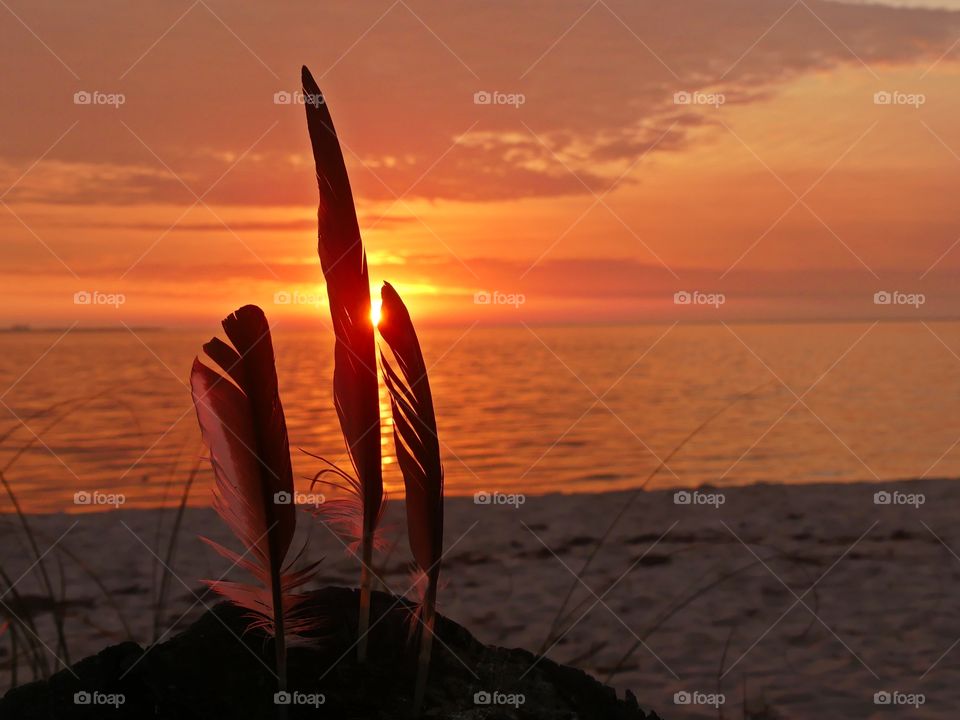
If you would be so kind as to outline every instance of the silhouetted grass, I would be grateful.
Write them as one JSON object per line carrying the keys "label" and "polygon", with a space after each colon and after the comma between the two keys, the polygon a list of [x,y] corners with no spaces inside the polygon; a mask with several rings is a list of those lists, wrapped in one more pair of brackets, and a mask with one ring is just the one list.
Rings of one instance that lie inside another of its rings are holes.
{"label": "silhouetted grass", "polygon": [[64,542],[57,545],[56,550],[67,557],[90,578],[93,583],[97,586],[108,605],[114,610],[129,640],[136,640],[135,636],[128,623],[125,615],[113,595],[96,572],[79,556],[68,548]]}
{"label": "silhouetted grass", "polygon": [[654,469],[620,508],[594,546],[573,580],[551,624],[547,636],[540,649],[540,654],[544,653],[562,633],[558,634],[559,627],[567,623],[576,612],[576,608],[568,614],[566,612],[575,590],[616,527],[646,487],[682,449],[716,419],[740,402],[750,397],[763,388],[770,385],[773,381],[764,381],[753,388],[736,396],[704,420],[682,439]]}
{"label": "silhouetted grass", "polygon": [[14,611],[10,604],[4,601],[0,601],[7,616],[10,630],[16,632],[17,624],[22,626],[28,631],[24,636],[27,645],[26,650],[29,654],[34,679],[49,676],[49,668],[46,656],[43,651],[30,608],[16,589],[15,585],[3,567],[0,565],[0,577],[7,586],[6,594],[12,595],[13,605],[19,612]]}
{"label": "silhouetted grass", "polygon": [[156,597],[153,630],[153,643],[159,640],[161,620],[165,613],[168,588],[177,545],[182,523],[190,492],[201,465],[203,459],[202,455],[198,454],[194,464],[184,484],[180,500],[176,512],[161,572],[161,577]]}
{"label": "silhouetted grass", "polygon": [[[47,654],[53,654],[64,664],[70,664],[69,638],[65,626],[65,612],[68,605],[68,588],[62,560],[66,558],[91,580],[107,605],[114,611],[126,637],[135,641],[135,634],[117,598],[93,567],[69,547],[67,540],[56,544],[54,556],[40,550],[41,543],[52,544],[55,539],[47,537],[33,526],[19,499],[7,474],[25,454],[41,442],[41,437],[93,402],[106,397],[128,410],[140,435],[142,431],[136,413],[129,404],[114,396],[116,387],[92,394],[61,400],[25,415],[24,423],[46,417],[50,419],[13,451],[0,470],[0,482],[12,506],[32,557],[32,564],[27,572],[39,578],[43,594],[39,600],[49,607],[56,635],[56,654],[49,648],[42,638],[34,616],[34,609],[16,589],[23,577],[13,580],[1,565],[0,578],[6,587],[0,597],[0,612],[6,617],[7,631],[0,639],[8,638],[11,654],[9,667],[11,688],[22,680],[21,660],[25,658],[33,679],[47,678],[52,674]],[[184,483],[165,555],[166,561],[155,606],[154,627],[156,631],[165,607],[170,565],[173,561],[186,504],[201,461],[199,457]],[[0,446],[7,442],[23,424],[17,423],[0,434]],[[55,560],[58,576],[56,585],[48,564]]]}

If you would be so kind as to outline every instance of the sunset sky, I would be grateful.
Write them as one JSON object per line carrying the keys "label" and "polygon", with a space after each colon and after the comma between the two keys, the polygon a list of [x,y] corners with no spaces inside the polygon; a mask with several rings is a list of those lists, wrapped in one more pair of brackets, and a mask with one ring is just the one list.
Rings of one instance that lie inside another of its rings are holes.
{"label": "sunset sky", "polygon": [[[308,64],[327,97],[346,155],[374,282],[393,281],[421,319],[437,322],[619,322],[684,319],[822,319],[956,316],[960,262],[960,1],[870,4],[779,0],[456,2],[410,0],[260,3],[214,0],[148,3],[5,0],[1,5],[0,161],[1,323],[204,325],[246,302],[260,303],[271,317],[302,323],[326,300],[316,253],[316,188],[302,105],[275,103],[276,94],[298,90],[300,65]],[[722,307],[676,305],[677,291],[723,294]],[[875,292],[922,293],[923,305],[876,305]],[[77,293],[122,294],[123,305],[75,305]],[[523,297],[522,306],[477,304],[478,291]],[[77,92],[121,97],[123,104],[75,104]],[[475,95],[486,92],[520,97],[515,104],[477,104]],[[683,92],[700,94],[692,105],[675,102]]]}

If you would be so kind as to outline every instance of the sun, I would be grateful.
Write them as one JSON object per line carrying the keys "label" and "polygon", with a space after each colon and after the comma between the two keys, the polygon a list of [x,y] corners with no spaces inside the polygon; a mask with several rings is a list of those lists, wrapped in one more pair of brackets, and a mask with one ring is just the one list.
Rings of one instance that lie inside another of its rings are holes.
{"label": "sun", "polygon": [[377,299],[371,299],[370,317],[373,325],[375,327],[379,326],[382,316],[381,309],[382,301]]}

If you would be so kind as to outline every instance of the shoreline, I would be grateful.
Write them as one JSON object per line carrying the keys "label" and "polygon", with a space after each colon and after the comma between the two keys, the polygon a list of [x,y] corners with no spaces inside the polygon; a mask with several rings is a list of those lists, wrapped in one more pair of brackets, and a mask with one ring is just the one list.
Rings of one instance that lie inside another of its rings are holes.
{"label": "shoreline", "polygon": [[[448,498],[439,609],[487,644],[539,651],[566,592],[575,585],[567,633],[546,652],[552,660],[581,668],[624,693],[628,689],[669,718],[716,717],[716,709],[674,706],[675,693],[708,694],[723,692],[727,715],[738,717],[744,683],[751,709],[765,703],[789,719],[832,715],[872,718],[889,709],[873,705],[874,692],[923,693],[922,717],[952,718],[960,699],[960,620],[953,608],[960,589],[960,529],[954,519],[960,503],[960,481],[919,479],[896,483],[770,484],[699,490],[704,499],[722,493],[724,502],[674,503],[672,488],[640,493],[579,583],[576,577],[599,537],[633,492],[533,496],[517,507],[477,504],[465,497]],[[109,512],[29,516],[42,552],[66,531],[60,542],[94,571],[142,645],[151,641],[160,558],[166,557],[171,512],[123,508]],[[160,624],[167,638],[181,631],[217,600],[210,596],[198,602],[202,578],[218,578],[230,564],[196,539],[200,533],[234,548],[237,544],[211,509],[186,509]],[[73,661],[126,638],[116,612],[89,576],[54,548],[46,558],[58,588],[57,559],[63,562],[68,613],[66,623]],[[357,585],[357,563],[326,527],[305,513],[298,516],[300,538],[310,537],[310,557],[324,560],[311,587]],[[402,501],[392,501],[384,521],[388,541],[397,543],[378,557],[378,574],[388,590],[399,595],[410,588],[407,541],[401,531]],[[1,564],[12,579],[27,571],[33,559],[14,515],[0,516]],[[34,572],[16,586],[34,602],[39,633],[54,650],[52,623]],[[920,504],[874,504],[875,492],[924,496]]]}
{"label": "shoreline", "polygon": [[[784,483],[772,481],[763,481],[740,484],[733,483],[722,486],[705,483],[694,486],[676,485],[656,487],[652,489],[632,488],[620,488],[603,491],[577,490],[567,492],[521,493],[514,490],[502,491],[492,487],[473,493],[452,493],[445,496],[446,502],[470,500],[479,493],[494,493],[502,495],[519,495],[527,499],[578,498],[602,496],[667,493],[679,491],[691,491],[708,490],[718,492],[736,491],[751,488],[814,488],[819,489],[894,485],[920,483],[943,483],[960,482],[960,477],[945,477],[939,477],[859,480],[835,482],[817,480],[803,483]],[[87,510],[81,505],[70,511],[24,511],[27,518],[55,517],[59,516],[72,517],[116,512],[120,510],[143,512],[163,511],[176,512],[180,506],[176,503],[161,505],[124,503],[117,509],[108,504],[99,506],[103,509]],[[185,506],[187,510],[201,510],[210,508],[210,503],[198,499],[189,501]],[[17,512],[13,510],[0,510],[0,519],[8,516],[17,517]],[[404,499],[390,495],[387,503],[402,503]],[[200,498],[199,493],[206,492],[208,488],[196,490],[196,498]]]}

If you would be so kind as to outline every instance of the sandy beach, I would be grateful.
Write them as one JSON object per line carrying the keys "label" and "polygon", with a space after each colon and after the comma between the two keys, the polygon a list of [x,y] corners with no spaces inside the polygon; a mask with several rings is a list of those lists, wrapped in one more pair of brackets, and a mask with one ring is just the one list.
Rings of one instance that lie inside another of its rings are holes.
{"label": "sandy beach", "polygon": [[[666,490],[638,494],[580,582],[574,578],[610,520],[633,494],[506,496],[448,499],[441,611],[471,629],[482,642],[539,650],[571,582],[577,583],[564,633],[547,651],[552,659],[584,668],[668,718],[718,717],[717,702],[725,717],[741,717],[744,690],[754,717],[952,717],[960,700],[960,623],[951,600],[960,589],[960,532],[953,521],[958,485],[945,479],[895,483],[797,486],[761,485],[680,495]],[[67,632],[73,661],[127,637],[117,608],[137,641],[148,644],[153,634],[158,556],[165,557],[173,511],[117,509],[94,513],[30,516],[42,552],[59,539],[45,557],[57,584],[62,563],[68,605]],[[202,533],[229,545],[233,542],[211,510],[186,511],[160,627],[165,639],[197,618],[216,599],[202,592],[201,578],[219,578],[230,565],[195,538]],[[311,552],[326,556],[314,585],[356,585],[356,563],[329,530],[305,513],[299,527],[310,534]],[[3,569],[16,580],[32,562],[15,515],[0,518]],[[406,540],[380,555],[383,585],[399,595],[410,589]],[[17,592],[35,608],[39,633],[52,652],[57,647],[34,572],[16,582]],[[402,503],[394,502],[386,519],[387,538],[397,539]],[[112,597],[110,602],[71,554],[97,576]]]}

